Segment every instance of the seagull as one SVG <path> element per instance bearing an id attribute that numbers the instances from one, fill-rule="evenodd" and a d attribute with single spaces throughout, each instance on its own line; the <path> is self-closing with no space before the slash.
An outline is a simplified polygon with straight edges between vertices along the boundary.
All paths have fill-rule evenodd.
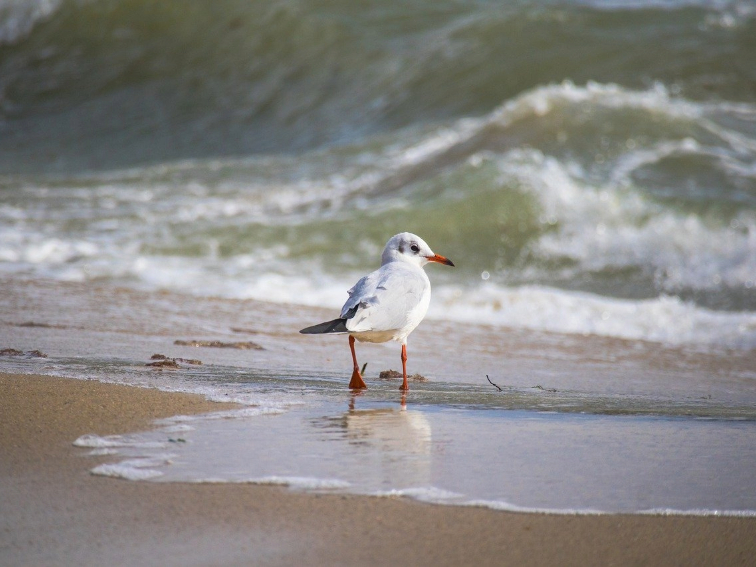
<path id="1" fill-rule="evenodd" d="M 403 383 L 400 389 L 405 391 L 409 389 L 406 369 L 407 353 L 406 348 L 407 338 L 425 316 L 430 303 L 431 284 L 423 268 L 429 261 L 454 267 L 453 262 L 445 257 L 435 254 L 424 240 L 412 233 L 404 232 L 390 238 L 383 251 L 379 269 L 361 278 L 348 292 L 349 298 L 342 308 L 339 318 L 299 330 L 303 334 L 348 334 L 353 364 L 353 371 L 349 386 L 350 390 L 367 388 L 359 369 L 354 347 L 355 341 L 378 343 L 393 340 L 402 343 L 401 356 L 403 372 Z"/>

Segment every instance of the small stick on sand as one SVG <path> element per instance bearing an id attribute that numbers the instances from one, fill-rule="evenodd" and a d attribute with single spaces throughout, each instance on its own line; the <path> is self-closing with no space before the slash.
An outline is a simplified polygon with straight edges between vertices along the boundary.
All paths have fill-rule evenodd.
<path id="1" fill-rule="evenodd" d="M 496 387 L 499 391 L 504 391 L 499 386 L 491 381 L 488 375 L 486 375 L 486 377 L 489 383 Z"/>

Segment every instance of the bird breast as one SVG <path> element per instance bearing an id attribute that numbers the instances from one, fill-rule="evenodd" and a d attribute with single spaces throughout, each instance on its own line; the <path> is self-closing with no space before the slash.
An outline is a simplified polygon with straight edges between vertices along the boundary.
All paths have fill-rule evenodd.
<path id="1" fill-rule="evenodd" d="M 430 302 L 430 283 L 423 269 L 411 265 L 395 263 L 387 265 L 367 277 L 357 285 L 345 308 L 351 304 L 357 306 L 356 312 L 346 323 L 347 330 L 359 341 L 384 342 L 390 340 L 405 341 L 407 337 L 422 320 L 427 312 Z"/>

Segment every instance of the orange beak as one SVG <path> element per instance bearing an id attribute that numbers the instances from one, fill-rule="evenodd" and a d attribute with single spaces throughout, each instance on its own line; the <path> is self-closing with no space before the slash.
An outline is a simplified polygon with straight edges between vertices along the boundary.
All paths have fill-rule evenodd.
<path id="1" fill-rule="evenodd" d="M 454 267 L 455 266 L 453 262 L 445 257 L 437 254 L 433 256 L 426 257 L 428 261 L 443 264 Z"/>

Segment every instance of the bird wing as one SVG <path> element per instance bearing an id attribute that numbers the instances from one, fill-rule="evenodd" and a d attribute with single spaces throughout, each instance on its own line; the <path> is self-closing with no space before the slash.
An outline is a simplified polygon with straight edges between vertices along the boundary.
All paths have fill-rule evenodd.
<path id="1" fill-rule="evenodd" d="M 348 330 L 354 332 L 377 331 L 389 331 L 403 328 L 408 323 L 410 313 L 421 301 L 430 288 L 429 280 L 422 269 L 399 262 L 391 262 L 359 280 L 349 292 L 350 297 L 342 308 L 341 317 L 347 320 L 346 325 Z"/>

